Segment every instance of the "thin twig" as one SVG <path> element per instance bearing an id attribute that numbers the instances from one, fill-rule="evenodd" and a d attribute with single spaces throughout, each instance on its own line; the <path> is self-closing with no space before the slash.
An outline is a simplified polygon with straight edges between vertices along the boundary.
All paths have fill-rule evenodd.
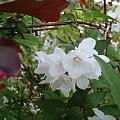
<path id="1" fill-rule="evenodd" d="M 37 24 L 27 25 L 27 28 L 33 28 L 40 27 L 53 26 L 60 26 L 64 25 L 77 24 L 75 23 L 79 24 L 86 25 L 94 27 L 98 29 L 100 29 L 104 30 L 104 26 L 100 25 L 99 26 L 92 24 L 91 23 L 78 20 L 74 20 L 76 21 L 61 22 L 57 22 L 47 23 Z M 0 30 L 9 30 L 15 27 L 8 27 L 0 26 Z"/>

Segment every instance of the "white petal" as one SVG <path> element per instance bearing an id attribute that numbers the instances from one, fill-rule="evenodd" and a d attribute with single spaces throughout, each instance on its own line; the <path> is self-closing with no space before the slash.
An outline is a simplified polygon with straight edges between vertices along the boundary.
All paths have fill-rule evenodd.
<path id="1" fill-rule="evenodd" d="M 53 63 L 56 63 L 59 58 L 54 54 L 50 54 L 46 57 L 45 58 L 46 63 L 50 66 L 52 66 Z"/>
<path id="2" fill-rule="evenodd" d="M 98 55 L 99 57 L 107 63 L 111 62 L 110 61 L 110 59 L 104 55 Z"/>
<path id="3" fill-rule="evenodd" d="M 99 117 L 99 118 L 104 119 L 104 115 L 105 117 L 104 113 L 96 108 L 93 108 L 94 113 Z"/>
<path id="4" fill-rule="evenodd" d="M 63 62 L 63 66 L 64 68 L 67 72 L 71 70 L 71 68 L 72 70 L 74 66 L 73 63 L 73 58 L 74 57 L 70 56 L 69 52 L 68 55 L 64 58 Z"/>
<path id="5" fill-rule="evenodd" d="M 62 75 L 64 72 L 65 74 L 65 71 L 63 67 L 60 63 L 55 64 L 54 62 L 53 64 L 49 69 L 48 71 L 51 76 L 56 77 Z"/>
<path id="6" fill-rule="evenodd" d="M 66 53 L 64 52 L 65 51 L 60 48 L 55 47 L 57 48 L 54 49 L 54 54 L 61 57 L 62 58 L 64 58 L 66 55 Z"/>
<path id="7" fill-rule="evenodd" d="M 71 87 L 74 94 L 76 92 L 75 83 L 76 85 L 76 80 L 72 80 L 71 85 Z"/>
<path id="8" fill-rule="evenodd" d="M 101 67 L 94 57 L 93 57 L 91 58 L 90 59 L 91 71 L 85 75 L 90 79 L 98 79 L 99 76 L 101 76 Z"/>
<path id="9" fill-rule="evenodd" d="M 60 89 L 66 97 L 69 97 L 69 93 L 71 89 L 71 88 L 70 84 L 62 84 L 62 87 L 61 85 Z"/>
<path id="10" fill-rule="evenodd" d="M 36 53 L 37 57 L 36 58 L 38 61 L 45 62 L 45 58 L 47 55 L 42 51 L 37 51 Z"/>
<path id="11" fill-rule="evenodd" d="M 92 117 L 88 117 L 88 120 L 104 120 L 96 116 Z"/>
<path id="12" fill-rule="evenodd" d="M 88 88 L 89 83 L 89 79 L 84 76 L 80 77 L 77 81 L 77 86 L 82 89 L 84 90 Z"/>
<path id="13" fill-rule="evenodd" d="M 46 79 L 40 82 L 40 84 L 43 84 L 50 83 L 51 79 L 52 80 L 54 79 L 49 75 L 47 75 Z"/>
<path id="14" fill-rule="evenodd" d="M 60 88 L 63 82 L 63 79 L 59 78 L 58 79 L 56 78 L 50 82 L 51 87 L 54 92 L 55 90 Z"/>
<path id="15" fill-rule="evenodd" d="M 38 64 L 38 66 L 35 70 L 34 72 L 37 74 L 43 74 L 48 72 L 48 65 L 45 63 L 42 63 Z"/>
<path id="16" fill-rule="evenodd" d="M 68 72 L 68 73 L 72 79 L 78 79 L 83 73 L 82 67 L 76 66 L 75 66 L 69 71 Z"/>
<path id="17" fill-rule="evenodd" d="M 116 118 L 112 116 L 109 115 L 105 115 L 104 118 L 106 120 L 116 120 Z"/>
<path id="18" fill-rule="evenodd" d="M 79 44 L 78 48 L 85 50 L 86 48 L 86 50 L 93 49 L 95 47 L 96 43 L 97 42 L 93 39 L 91 38 L 87 38 L 85 39 Z"/>
<path id="19" fill-rule="evenodd" d="M 87 61 L 89 58 L 88 54 L 79 50 L 78 48 L 76 51 L 76 55 L 82 60 Z"/>

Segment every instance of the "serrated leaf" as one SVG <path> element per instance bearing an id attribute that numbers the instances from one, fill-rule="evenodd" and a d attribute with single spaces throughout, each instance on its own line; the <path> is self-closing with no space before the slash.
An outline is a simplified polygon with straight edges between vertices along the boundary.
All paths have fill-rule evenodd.
<path id="1" fill-rule="evenodd" d="M 65 120 L 82 120 L 83 116 L 82 112 L 81 112 L 79 107 L 75 106 L 77 107 L 72 107 L 68 112 L 64 119 Z"/>
<path id="2" fill-rule="evenodd" d="M 35 102 L 40 109 L 43 110 L 44 116 L 46 119 L 47 120 L 59 120 L 61 116 L 63 116 L 64 115 L 66 111 L 65 104 L 61 101 L 54 99 L 46 99 L 42 100 Z"/>
<path id="3" fill-rule="evenodd" d="M 102 76 L 98 79 L 100 80 L 92 80 L 91 83 L 92 88 L 96 89 L 97 88 L 108 88 L 108 85 L 104 77 Z"/>
<path id="4" fill-rule="evenodd" d="M 99 40 L 95 42 L 97 43 L 96 44 L 95 48 L 99 54 L 102 54 L 105 49 L 106 49 L 110 42 L 109 40 Z"/>
<path id="5" fill-rule="evenodd" d="M 55 93 L 55 92 L 48 90 L 42 90 L 42 92 L 44 95 L 46 99 L 57 99 L 58 97 Z"/>
<path id="6" fill-rule="evenodd" d="M 99 63 L 102 69 L 102 72 L 104 76 L 105 77 L 107 82 L 108 82 L 111 94 L 112 94 L 113 99 L 118 106 L 120 110 L 120 74 L 119 74 L 108 65 L 101 59 L 99 57 L 95 56 L 95 57 Z"/>
<path id="7" fill-rule="evenodd" d="M 100 92 L 94 92 L 88 95 L 85 100 L 85 108 L 87 109 L 91 109 L 97 107 L 98 107 L 98 106 L 104 99 L 106 94 L 107 93 L 102 91 Z"/>
<path id="8" fill-rule="evenodd" d="M 15 28 L 19 31 L 22 32 L 27 32 L 27 28 L 24 22 L 20 21 L 16 24 Z"/>
<path id="9" fill-rule="evenodd" d="M 89 36 L 90 37 L 96 40 L 97 40 L 97 39 L 101 34 L 99 30 L 93 29 L 88 29 L 87 33 Z"/>
<path id="10" fill-rule="evenodd" d="M 117 117 L 119 117 L 120 115 L 120 110 L 119 110 L 117 105 L 107 105 L 102 107 L 99 109 L 107 115 L 111 115 Z"/>
<path id="11" fill-rule="evenodd" d="M 89 91 L 88 89 L 86 90 L 84 90 L 78 89 L 68 101 L 68 107 L 71 107 L 69 108 L 76 106 L 81 106 L 83 103 Z"/>
<path id="12" fill-rule="evenodd" d="M 112 59 L 116 60 L 120 60 L 120 54 L 119 56 L 120 53 L 111 45 L 110 44 L 107 48 L 107 56 Z"/>
<path id="13" fill-rule="evenodd" d="M 22 35 L 25 37 L 23 39 L 18 36 L 16 36 L 12 39 L 15 39 L 13 40 L 19 43 L 29 47 L 29 46 L 34 45 L 40 45 L 40 40 L 38 39 L 39 38 L 30 34 L 26 34 L 28 33 Z"/>

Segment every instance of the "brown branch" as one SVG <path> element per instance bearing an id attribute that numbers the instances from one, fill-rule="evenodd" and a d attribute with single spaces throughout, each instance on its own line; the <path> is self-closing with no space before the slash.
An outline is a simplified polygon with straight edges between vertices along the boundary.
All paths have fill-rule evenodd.
<path id="1" fill-rule="evenodd" d="M 57 30 L 59 28 L 44 28 L 42 29 L 33 29 L 33 32 L 41 31 L 48 30 Z"/>
<path id="2" fill-rule="evenodd" d="M 36 24 L 26 26 L 29 28 L 38 27 L 52 26 L 59 26 L 64 25 L 77 24 L 75 23 L 80 24 L 91 26 L 94 27 L 98 29 L 104 29 L 103 26 L 100 25 L 100 26 L 95 25 L 88 22 L 84 22 L 79 20 L 75 20 L 75 21 L 61 22 L 54 22 L 50 23 Z"/>
<path id="3" fill-rule="evenodd" d="M 27 28 L 33 28 L 40 27 L 53 26 L 60 26 L 64 25 L 77 24 L 87 25 L 92 27 L 96 27 L 95 28 L 104 30 L 104 26 L 100 25 L 99 26 L 92 24 L 88 22 L 84 22 L 79 20 L 74 20 L 76 21 L 61 22 L 56 22 L 48 23 L 36 24 L 28 25 Z M 0 26 L 0 30 L 9 30 L 13 28 L 15 27 L 6 27 Z"/>

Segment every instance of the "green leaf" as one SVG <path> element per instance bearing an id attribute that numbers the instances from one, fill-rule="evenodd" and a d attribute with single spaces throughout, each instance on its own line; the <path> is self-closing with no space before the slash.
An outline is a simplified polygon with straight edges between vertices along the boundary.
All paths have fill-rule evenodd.
<path id="1" fill-rule="evenodd" d="M 102 69 L 102 72 L 107 81 L 109 85 L 110 91 L 112 95 L 113 99 L 118 106 L 120 110 L 120 74 L 119 74 L 115 71 L 101 59 L 99 57 L 95 56 L 95 57 L 99 63 Z"/>
<path id="2" fill-rule="evenodd" d="M 17 36 L 17 34 L 13 39 L 13 40 L 19 43 L 29 47 L 29 46 L 34 45 L 40 45 L 40 39 L 39 41 L 38 37 L 34 36 L 30 34 L 25 33 L 27 34 L 23 34 L 24 38 L 21 38 L 21 36 Z"/>
<path id="3" fill-rule="evenodd" d="M 41 115 L 37 116 L 39 115 L 35 115 L 22 113 L 20 115 L 20 120 L 44 120 Z"/>
<path id="4" fill-rule="evenodd" d="M 117 105 L 107 105 L 102 107 L 99 109 L 107 115 L 111 115 L 116 117 L 120 117 L 120 110 L 119 110 Z"/>
<path id="5" fill-rule="evenodd" d="M 107 56 L 112 59 L 116 60 L 120 60 L 120 54 L 119 56 L 120 53 L 116 50 L 115 49 L 112 45 L 109 45 L 107 48 Z"/>
<path id="6" fill-rule="evenodd" d="M 106 94 L 107 93 L 102 91 L 100 92 L 95 92 L 90 94 L 86 97 L 85 104 L 85 108 L 87 109 L 91 109 L 95 107 L 98 107 L 100 103 L 104 100 Z"/>
<path id="7" fill-rule="evenodd" d="M 102 54 L 109 44 L 111 42 L 108 40 L 98 40 L 100 41 L 96 41 L 96 45 L 95 48 L 99 54 Z"/>
<path id="8" fill-rule="evenodd" d="M 48 120 L 59 120 L 61 116 L 62 117 L 65 113 L 66 111 L 65 104 L 61 101 L 54 99 L 45 99 L 43 100 L 42 100 L 35 102 L 42 111 L 43 109 L 44 117 Z"/>
<path id="9" fill-rule="evenodd" d="M 44 95 L 46 99 L 57 99 L 59 97 L 55 94 L 56 93 L 50 90 L 42 90 L 42 92 Z"/>
<path id="10" fill-rule="evenodd" d="M 0 102 L 3 96 L 6 96 L 9 102 L 11 102 L 13 98 L 15 95 L 15 93 L 8 89 L 3 89 L 5 90 L 0 91 Z"/>
<path id="11" fill-rule="evenodd" d="M 0 120 L 5 120 L 4 118 L 6 118 L 6 120 L 12 120 L 14 119 L 13 113 L 12 112 L 10 108 L 5 108 L 4 111 L 0 111 Z"/>
<path id="12" fill-rule="evenodd" d="M 73 44 L 69 43 L 64 43 L 60 46 L 63 46 L 69 51 L 74 49 L 75 48 Z"/>
<path id="13" fill-rule="evenodd" d="M 89 29 L 88 28 L 87 33 L 89 36 L 87 37 L 90 37 L 96 40 L 98 39 L 98 38 L 101 34 L 102 33 L 98 30 L 94 29 Z"/>
<path id="14" fill-rule="evenodd" d="M 98 80 L 92 80 L 91 83 L 92 88 L 96 89 L 99 88 L 108 88 L 108 85 L 104 77 L 102 76 L 98 78 L 100 79 Z"/>
<path id="15" fill-rule="evenodd" d="M 117 21 L 115 19 L 99 11 L 93 10 L 86 10 L 85 15 L 84 13 L 84 17 L 88 19 L 89 18 L 96 18 L 109 19 L 115 21 Z"/>
<path id="16" fill-rule="evenodd" d="M 76 106 L 81 106 L 83 103 L 89 91 L 88 89 L 86 90 L 84 90 L 78 89 L 68 101 L 68 107 L 71 107 L 69 108 Z"/>
<path id="17" fill-rule="evenodd" d="M 82 112 L 81 112 L 79 107 L 75 106 L 77 107 L 72 107 L 68 112 L 64 119 L 65 120 L 82 120 L 83 116 Z"/>
<path id="18" fill-rule="evenodd" d="M 23 32 L 27 32 L 27 28 L 24 22 L 20 21 L 15 25 L 17 26 L 15 26 L 17 30 L 23 33 Z"/>

